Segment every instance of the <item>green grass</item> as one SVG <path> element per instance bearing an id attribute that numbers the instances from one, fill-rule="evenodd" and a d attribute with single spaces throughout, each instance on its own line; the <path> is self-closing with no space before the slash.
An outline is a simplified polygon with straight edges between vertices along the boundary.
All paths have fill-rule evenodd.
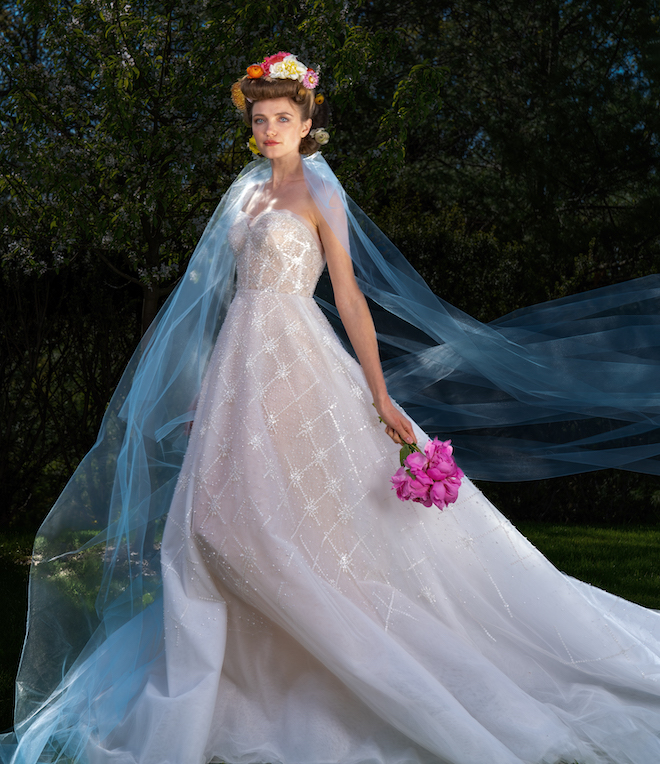
<path id="1" fill-rule="evenodd" d="M 630 600 L 651 608 L 660 609 L 660 528 L 597 528 L 581 526 L 557 526 L 541 523 L 521 523 L 519 528 L 561 571 Z M 24 636 L 27 595 L 28 562 L 31 551 L 32 538 L 25 535 L 0 534 L 0 611 L 3 615 L 3 628 L 0 632 L 0 731 L 8 728 L 12 723 L 13 683 Z"/>
<path id="2" fill-rule="evenodd" d="M 522 533 L 550 559 L 556 567 L 570 575 L 649 608 L 660 609 L 660 528 L 599 528 L 579 526 L 556 526 L 543 523 L 523 523 L 518 526 Z"/>

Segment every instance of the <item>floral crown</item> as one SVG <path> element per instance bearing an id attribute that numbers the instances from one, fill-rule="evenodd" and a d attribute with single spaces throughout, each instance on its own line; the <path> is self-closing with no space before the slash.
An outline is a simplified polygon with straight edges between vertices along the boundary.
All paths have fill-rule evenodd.
<path id="1" fill-rule="evenodd" d="M 294 54 L 282 51 L 267 57 L 259 64 L 254 64 L 247 67 L 247 76 L 251 79 L 257 79 L 263 77 L 274 79 L 290 79 L 299 81 L 306 89 L 313 90 L 318 86 L 319 78 L 318 72 L 301 63 Z"/>
<path id="2" fill-rule="evenodd" d="M 284 51 L 280 51 L 274 55 L 268 56 L 259 64 L 253 64 L 247 67 L 247 74 L 232 85 L 231 92 L 232 101 L 239 111 L 246 112 L 246 99 L 239 84 L 246 79 L 258 79 L 263 78 L 269 80 L 288 79 L 300 82 L 308 90 L 315 90 L 319 82 L 318 67 L 316 71 L 300 62 L 295 55 Z M 323 128 L 315 128 L 310 131 L 309 135 L 321 146 L 327 144 L 330 137 L 328 132 Z M 248 144 L 251 151 L 258 154 L 254 136 Z M 317 94 L 314 100 L 317 105 L 324 104 L 324 95 Z"/>

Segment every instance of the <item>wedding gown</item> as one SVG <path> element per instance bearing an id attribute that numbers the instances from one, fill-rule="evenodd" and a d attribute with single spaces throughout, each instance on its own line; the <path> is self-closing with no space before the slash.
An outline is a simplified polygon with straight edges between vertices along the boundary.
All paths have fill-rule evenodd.
<path id="1" fill-rule="evenodd" d="M 238 289 L 220 333 L 203 384 L 189 444 L 166 525 L 161 552 L 164 587 L 165 649 L 124 719 L 107 737 L 89 742 L 89 760 L 122 764 L 197 764 L 213 760 L 236 764 L 554 764 L 558 762 L 656 764 L 660 759 L 660 616 L 561 574 L 465 479 L 456 503 L 444 511 L 398 500 L 388 480 L 398 466 L 398 447 L 384 434 L 359 365 L 346 353 L 311 296 L 324 264 L 318 240 L 302 219 L 287 210 L 269 210 L 253 219 L 241 212 L 228 235 L 238 266 Z"/>

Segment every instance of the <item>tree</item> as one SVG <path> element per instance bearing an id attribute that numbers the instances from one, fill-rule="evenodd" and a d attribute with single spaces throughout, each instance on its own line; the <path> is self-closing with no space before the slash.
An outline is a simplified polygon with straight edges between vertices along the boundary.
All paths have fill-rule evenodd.
<path id="1" fill-rule="evenodd" d="M 660 227 L 655 210 L 660 192 L 658 176 L 660 113 L 658 5 L 654 0 L 592 3 L 561 0 L 443 2 L 430 7 L 376 0 L 366 6 L 368 24 L 380 30 L 395 30 L 404 18 L 409 40 L 408 58 L 446 69 L 447 77 L 439 92 L 441 107 L 429 118 L 420 120 L 409 127 L 405 162 L 395 183 L 402 195 L 425 199 L 428 211 L 458 207 L 467 222 L 468 232 L 492 232 L 507 245 L 516 245 L 520 263 L 514 265 L 514 282 L 507 285 L 510 309 L 551 297 L 656 271 L 660 264 L 658 243 Z M 380 193 L 373 206 L 377 209 L 387 199 Z M 460 300 L 460 294 L 447 294 L 447 298 Z"/>
<path id="2" fill-rule="evenodd" d="M 332 141 L 324 152 L 353 197 L 377 219 L 442 296 L 486 320 L 535 301 L 657 270 L 659 255 L 657 216 L 653 212 L 658 194 L 658 0 L 605 0 L 597 5 L 563 0 L 448 2 L 306 0 L 268 5 L 218 0 L 142 0 L 131 4 L 105 0 L 10 0 L 0 13 L 0 230 L 2 289 L 9 297 L 1 328 L 5 358 L 0 383 L 7 418 L 0 454 L 34 454 L 34 462 L 61 464 L 58 481 L 84 452 L 103 413 L 102 392 L 112 388 L 132 346 L 181 275 L 204 224 L 225 188 L 250 156 L 245 147 L 249 135 L 229 101 L 229 87 L 247 65 L 278 49 L 294 50 L 308 64 L 321 64 L 321 87 L 332 108 Z M 23 472 L 23 490 L 5 495 L 5 506 L 23 505 L 37 470 Z M 77 440 L 58 423 L 75 421 L 87 436 Z M 36 318 L 21 324 L 16 310 Z M 85 399 L 82 384 L 97 392 Z M 96 341 L 105 330 L 109 341 Z"/>
<path id="3" fill-rule="evenodd" d="M 3 290 L 8 294 L 2 327 L 4 362 L 0 383 L 5 427 L 0 448 L 7 472 L 3 505 L 16 508 L 28 504 L 41 514 L 68 473 L 90 445 L 111 390 L 136 341 L 182 273 L 215 203 L 250 155 L 246 149 L 247 133 L 229 99 L 229 86 L 249 64 L 280 48 L 296 50 L 304 61 L 324 61 L 323 88 L 335 94 L 338 117 L 356 96 L 351 78 L 364 75 L 363 63 L 372 59 L 381 40 L 363 29 L 347 27 L 345 6 L 340 2 L 288 3 L 258 7 L 251 3 L 146 1 L 131 5 L 99 0 L 17 0 L 6 5 L 0 20 L 0 96 L 3 106 L 0 152 L 0 195 Z M 340 119 L 335 151 L 347 157 L 361 148 L 351 121 L 343 138 Z M 380 90 L 400 67 L 395 64 L 384 72 L 371 107 L 377 114 L 389 105 Z M 138 295 L 142 305 L 137 333 L 133 321 Z"/>

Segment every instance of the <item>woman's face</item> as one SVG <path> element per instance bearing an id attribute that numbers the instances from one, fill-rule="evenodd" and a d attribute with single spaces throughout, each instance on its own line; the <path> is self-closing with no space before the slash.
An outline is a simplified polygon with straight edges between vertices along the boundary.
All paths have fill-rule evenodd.
<path id="1" fill-rule="evenodd" d="M 253 104 L 252 115 L 252 129 L 258 148 L 262 155 L 269 159 L 278 159 L 286 156 L 293 152 L 298 154 L 301 138 L 307 135 L 311 127 L 312 120 L 302 121 L 298 107 L 290 98 L 282 98 L 257 101 Z"/>

